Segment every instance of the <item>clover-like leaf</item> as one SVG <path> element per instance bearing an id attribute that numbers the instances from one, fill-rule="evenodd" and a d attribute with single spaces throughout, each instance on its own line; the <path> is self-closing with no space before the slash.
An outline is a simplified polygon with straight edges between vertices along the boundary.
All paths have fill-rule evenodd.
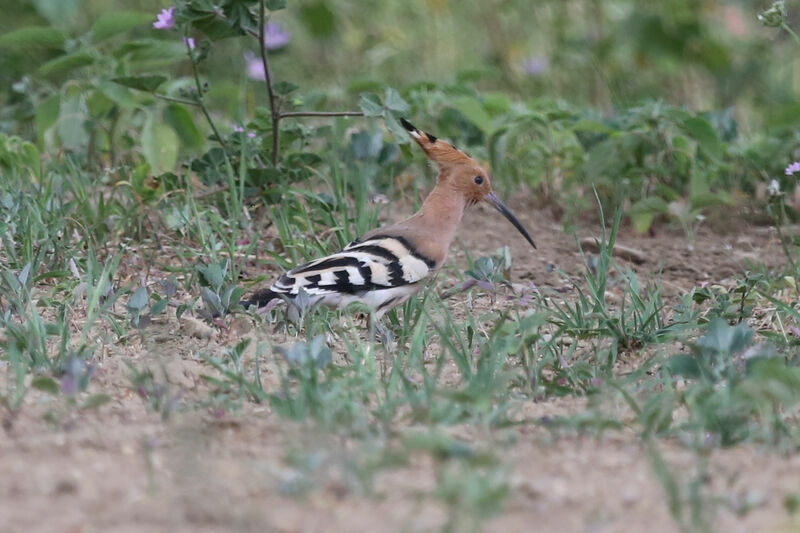
<path id="1" fill-rule="evenodd" d="M 134 293 L 131 297 L 127 305 L 129 310 L 139 312 L 147 306 L 148 302 L 148 290 L 144 287 L 139 287 Z"/>

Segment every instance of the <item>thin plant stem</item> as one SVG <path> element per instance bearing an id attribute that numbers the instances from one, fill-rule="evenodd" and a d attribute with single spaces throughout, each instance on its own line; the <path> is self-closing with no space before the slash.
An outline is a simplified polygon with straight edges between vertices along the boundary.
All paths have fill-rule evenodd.
<path id="1" fill-rule="evenodd" d="M 300 117 L 333 117 L 364 116 L 364 113 L 360 111 L 325 112 L 311 111 L 295 111 L 293 112 L 283 112 L 279 114 L 281 118 Z"/>
<path id="2" fill-rule="evenodd" d="M 265 0 L 259 0 L 259 30 L 258 34 L 260 54 L 265 76 L 265 83 L 267 87 L 272 121 L 272 147 L 271 160 L 273 167 L 277 166 L 279 145 L 279 124 L 281 116 L 277 100 L 274 93 L 267 53 L 265 41 Z"/>
<path id="3" fill-rule="evenodd" d="M 785 209 L 783 203 L 781 201 L 779 214 L 775 218 L 775 224 L 780 243 L 783 251 L 792 268 L 793 276 L 798 272 L 797 265 L 791 252 L 788 247 L 785 237 L 782 230 L 782 226 L 785 219 Z M 800 286 L 795 282 L 795 290 L 800 298 Z"/>
<path id="4" fill-rule="evenodd" d="M 272 142 L 271 161 L 273 166 L 277 166 L 279 155 L 279 126 L 281 118 L 312 117 L 327 117 L 364 116 L 363 112 L 359 111 L 326 112 L 322 111 L 302 111 L 280 112 L 280 103 L 274 92 L 272 74 L 270 69 L 265 40 L 266 15 L 265 0 L 259 0 L 259 29 L 257 33 L 251 30 L 247 32 L 259 39 L 259 49 L 267 88 L 272 124 Z"/>
<path id="5" fill-rule="evenodd" d="M 784 21 L 781 25 L 782 28 L 789 33 L 798 45 L 800 45 L 800 38 Z"/>
<path id="6" fill-rule="evenodd" d="M 189 56 L 192 67 L 193 75 L 197 92 L 196 97 L 196 105 L 200 108 L 213 132 L 215 137 L 224 150 L 226 145 L 206 107 L 202 99 L 202 92 L 203 90 L 199 75 L 198 66 L 188 40 L 186 42 L 187 52 Z"/>
<path id="7" fill-rule="evenodd" d="M 173 97 L 166 95 L 158 93 L 150 93 L 155 97 L 162 100 L 170 102 L 178 103 L 186 105 L 198 107 L 200 105 L 197 101 L 179 98 Z"/>

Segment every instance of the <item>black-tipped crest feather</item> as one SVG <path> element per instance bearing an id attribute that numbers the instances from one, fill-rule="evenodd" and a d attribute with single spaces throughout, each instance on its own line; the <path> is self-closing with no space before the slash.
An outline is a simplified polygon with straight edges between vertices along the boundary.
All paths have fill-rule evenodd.
<path id="1" fill-rule="evenodd" d="M 404 118 L 401 117 L 400 120 L 402 126 L 407 130 L 411 132 L 414 131 L 418 131 L 417 128 Z"/>

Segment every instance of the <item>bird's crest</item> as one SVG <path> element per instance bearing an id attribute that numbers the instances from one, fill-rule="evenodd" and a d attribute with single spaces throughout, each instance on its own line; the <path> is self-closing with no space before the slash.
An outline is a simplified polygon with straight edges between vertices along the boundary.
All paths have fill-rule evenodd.
<path id="1" fill-rule="evenodd" d="M 442 167 L 461 165 L 473 165 L 477 163 L 465 153 L 457 148 L 453 145 L 417 128 L 405 119 L 401 117 L 400 121 L 403 126 L 422 149 L 431 161 Z"/>

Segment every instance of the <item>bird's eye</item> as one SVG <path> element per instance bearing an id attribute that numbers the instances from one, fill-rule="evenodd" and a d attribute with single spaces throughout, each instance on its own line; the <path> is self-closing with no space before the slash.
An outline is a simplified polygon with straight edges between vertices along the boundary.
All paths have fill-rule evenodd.
<path id="1" fill-rule="evenodd" d="M 481 176 L 476 176 L 474 179 L 474 183 L 478 185 L 482 185 L 484 181 L 483 177 Z"/>

